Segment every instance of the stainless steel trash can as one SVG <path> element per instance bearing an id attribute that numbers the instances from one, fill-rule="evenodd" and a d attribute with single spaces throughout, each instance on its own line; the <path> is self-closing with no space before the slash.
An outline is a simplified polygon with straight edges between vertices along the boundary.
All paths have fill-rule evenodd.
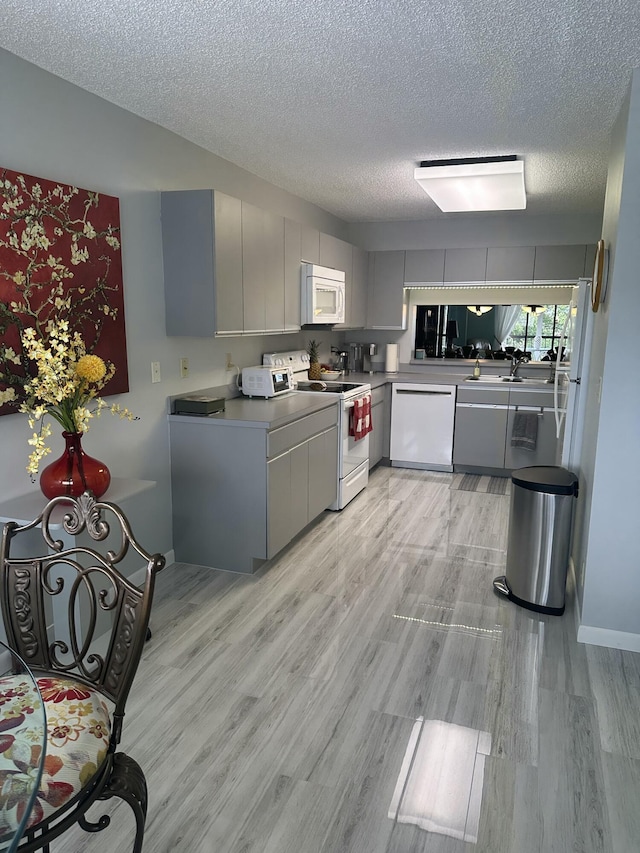
<path id="1" fill-rule="evenodd" d="M 537 612 L 560 615 L 564 612 L 566 579 L 570 552 L 572 527 L 575 499 L 578 493 L 578 477 L 565 468 L 554 466 L 532 466 L 513 471 L 506 567 L 506 574 L 495 579 L 493 583 L 495 590 L 522 606 Z"/>

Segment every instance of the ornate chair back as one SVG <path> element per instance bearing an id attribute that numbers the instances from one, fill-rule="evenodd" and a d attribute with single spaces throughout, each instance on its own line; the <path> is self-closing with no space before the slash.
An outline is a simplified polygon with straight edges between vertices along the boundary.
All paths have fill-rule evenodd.
<path id="1" fill-rule="evenodd" d="M 8 645 L 17 652 L 35 674 L 50 684 L 50 678 L 71 680 L 80 694 L 85 686 L 92 696 L 105 697 L 114 709 L 109 711 L 107 757 L 89 784 L 81 783 L 79 792 L 87 791 L 86 799 L 75 792 L 71 800 L 80 802 L 81 810 L 74 809 L 72 821 L 67 818 L 64 828 L 77 819 L 85 829 L 95 829 L 82 816 L 92 801 L 115 795 L 131 799 L 108 780 L 117 767 L 112 758 L 120 740 L 126 701 L 139 663 L 147 633 L 156 573 L 166 564 L 163 555 L 147 553 L 135 540 L 128 522 L 120 508 L 87 492 L 76 498 L 53 498 L 35 520 L 22 526 L 13 521 L 4 525 L 0 555 L 1 605 Z M 130 550 L 146 563 L 144 584 L 139 588 L 116 568 Z M 63 830 L 47 836 L 51 825 L 66 806 L 43 818 L 44 827 L 31 827 L 32 844 L 18 847 L 19 851 L 46 847 L 48 840 L 37 845 L 32 836 L 52 838 Z M 135 793 L 137 799 L 144 798 L 142 821 L 137 813 L 138 827 L 135 850 L 141 847 L 146 807 L 146 786 L 141 769 L 135 765 L 142 778 L 143 791 Z"/>

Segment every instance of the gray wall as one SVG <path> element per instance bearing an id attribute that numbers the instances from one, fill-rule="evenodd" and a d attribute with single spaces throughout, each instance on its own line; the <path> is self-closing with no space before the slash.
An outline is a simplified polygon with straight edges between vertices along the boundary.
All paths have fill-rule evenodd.
<path id="1" fill-rule="evenodd" d="M 590 432 L 584 453 L 584 468 L 590 475 L 591 498 L 588 517 L 583 586 L 582 626 L 637 635 L 640 631 L 640 580 L 637 531 L 639 514 L 638 481 L 640 474 L 640 399 L 637 362 L 634 353 L 640 309 L 640 290 L 638 275 L 640 267 L 640 78 L 640 70 L 635 70 L 631 88 L 614 132 L 602 233 L 611 251 L 611 267 L 606 300 L 596 317 L 587 417 Z M 600 407 L 597 400 L 601 376 L 602 395 Z M 597 631 L 590 634 L 581 631 L 581 636 L 598 638 Z"/>
<path id="2" fill-rule="evenodd" d="M 443 219 L 419 221 L 351 223 L 348 227 L 351 241 L 365 249 L 382 251 L 400 249 L 457 248 L 495 246 L 518 246 L 596 243 L 600 237 L 601 225 L 601 216 L 586 215 L 530 216 L 519 216 L 517 211 L 509 214 L 443 215 Z"/>
<path id="3" fill-rule="evenodd" d="M 142 543 L 153 550 L 168 551 L 171 547 L 171 511 L 168 430 L 165 414 L 167 396 L 233 382 L 235 374 L 224 371 L 226 351 L 240 367 L 259 363 L 263 351 L 304 347 L 308 334 L 225 339 L 166 338 L 165 331 L 159 190 L 210 186 L 344 238 L 346 224 L 316 207 L 277 188 L 169 132 L 0 50 L 0 113 L 4 118 L 0 127 L 0 166 L 118 196 L 120 201 L 130 391 L 119 400 L 141 417 L 133 424 L 105 415 L 93 424 L 84 441 L 86 451 L 108 463 L 113 476 L 157 480 L 153 511 L 157 518 L 157 541 Z M 25 416 L 18 414 L 0 417 L 0 492 L 3 500 L 28 491 L 32 488 L 26 470 L 29 431 Z M 163 382 L 151 385 L 150 362 L 160 361 Z M 184 356 L 190 359 L 190 378 L 179 379 L 179 359 Z M 53 422 L 52 459 L 62 451 L 62 441 Z M 322 358 L 339 335 L 322 332 Z"/>

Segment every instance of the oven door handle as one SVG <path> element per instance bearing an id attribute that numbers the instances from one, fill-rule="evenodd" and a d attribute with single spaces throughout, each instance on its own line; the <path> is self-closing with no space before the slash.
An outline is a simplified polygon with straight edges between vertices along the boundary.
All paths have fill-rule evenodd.
<path id="1" fill-rule="evenodd" d="M 348 410 L 354 408 L 355 401 L 353 400 L 347 400 L 343 401 L 343 406 L 344 410 Z M 362 400 L 366 398 L 364 397 L 360 397 L 362 398 L 356 398 L 356 400 Z"/>

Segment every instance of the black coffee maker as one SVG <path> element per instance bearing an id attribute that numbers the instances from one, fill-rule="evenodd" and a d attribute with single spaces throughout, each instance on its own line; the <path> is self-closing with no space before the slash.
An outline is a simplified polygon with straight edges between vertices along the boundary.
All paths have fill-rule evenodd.
<path id="1" fill-rule="evenodd" d="M 349 354 L 348 352 L 332 346 L 330 351 L 336 356 L 337 364 L 337 369 L 343 372 L 345 375 L 349 373 Z"/>

